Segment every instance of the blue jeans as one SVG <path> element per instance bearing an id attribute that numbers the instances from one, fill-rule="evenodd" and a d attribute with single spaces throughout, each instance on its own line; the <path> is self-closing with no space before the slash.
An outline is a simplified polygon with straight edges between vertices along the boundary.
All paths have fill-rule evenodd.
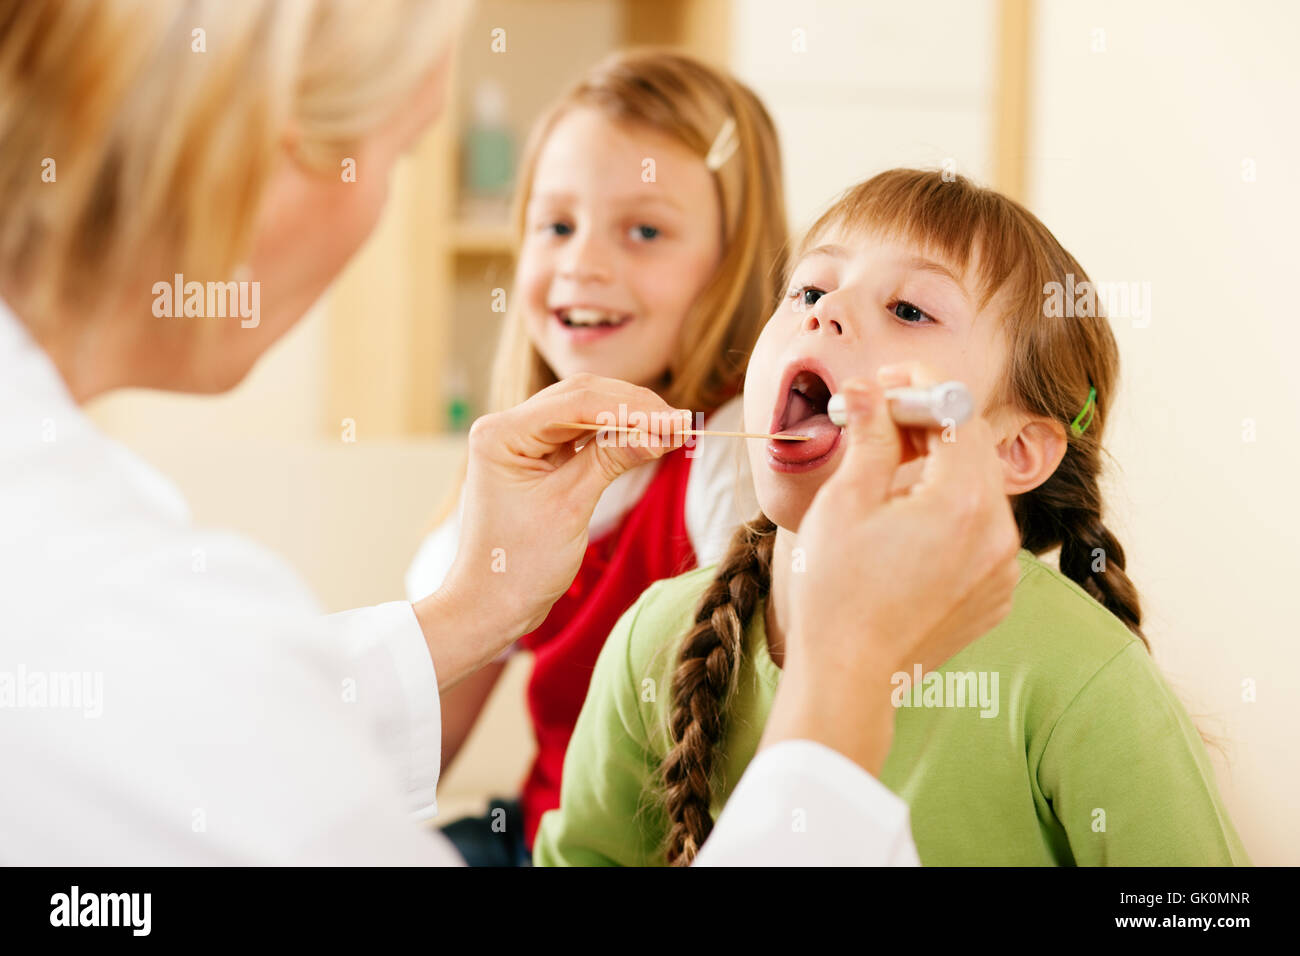
<path id="1" fill-rule="evenodd" d="M 471 867 L 510 867 L 531 866 L 531 855 L 524 842 L 524 828 L 521 804 L 517 799 L 506 800 L 495 798 L 490 801 L 487 814 L 480 817 L 466 817 L 455 821 L 442 828 L 442 832 L 453 844 Z"/>

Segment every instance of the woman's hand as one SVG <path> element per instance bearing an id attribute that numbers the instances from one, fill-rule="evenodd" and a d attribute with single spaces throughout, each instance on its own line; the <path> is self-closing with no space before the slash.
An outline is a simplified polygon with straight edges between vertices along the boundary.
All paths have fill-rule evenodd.
<path id="1" fill-rule="evenodd" d="M 471 428 L 460 541 L 455 561 L 440 591 L 415 605 L 432 653 L 440 687 L 447 688 L 497 654 L 514 639 L 538 627 L 577 574 L 586 550 L 588 525 L 600 495 L 617 476 L 682 444 L 682 429 L 690 427 L 691 412 L 672 409 L 652 390 L 590 375 L 579 375 L 546 388 L 516 408 L 479 418 Z M 609 424 L 612 416 L 646 431 L 632 434 L 600 433 L 554 425 L 557 421 Z M 575 441 L 586 443 L 575 451 Z"/>
<path id="2" fill-rule="evenodd" d="M 957 428 L 954 440 L 945 442 L 938 431 L 926 431 L 922 478 L 905 493 L 889 497 L 895 471 L 916 436 L 904 436 L 890 417 L 881 385 L 861 381 L 844 384 L 849 416 L 845 459 L 816 495 L 799 529 L 798 545 L 805 553 L 806 572 L 791 575 L 791 612 L 784 673 L 763 743 L 795 738 L 820 740 L 877 773 L 891 743 L 894 712 L 890 702 L 890 676 L 919 664 L 929 672 L 1006 617 L 1018 577 L 1019 535 L 1005 494 L 994 440 L 988 425 L 979 417 Z M 940 379 L 917 367 L 887 384 L 931 384 Z"/>

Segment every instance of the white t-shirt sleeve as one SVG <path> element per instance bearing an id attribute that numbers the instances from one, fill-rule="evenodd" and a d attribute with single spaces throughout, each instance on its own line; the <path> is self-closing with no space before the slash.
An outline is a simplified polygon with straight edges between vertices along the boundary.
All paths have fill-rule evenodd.
<path id="1" fill-rule="evenodd" d="M 460 533 L 463 497 L 454 512 L 423 539 L 406 573 L 405 580 L 406 595 L 409 601 L 415 602 L 438 590 L 452 567 L 458 548 Z"/>
<path id="2" fill-rule="evenodd" d="M 702 436 L 688 453 L 694 453 L 686 491 L 685 520 L 688 533 L 700 567 L 717 563 L 725 553 L 731 537 L 737 527 L 755 517 L 759 511 L 745 442 L 718 436 Z M 743 402 L 739 396 L 725 403 L 709 418 L 706 427 L 712 430 L 743 430 Z"/>
<path id="3" fill-rule="evenodd" d="M 910 831 L 908 806 L 863 768 L 831 748 L 810 740 L 785 741 L 760 752 L 747 768 L 695 862 L 696 866 L 918 866 L 919 860 Z"/>
<path id="4" fill-rule="evenodd" d="M 405 588 L 408 600 L 415 602 L 433 593 L 441 587 L 454 562 L 458 549 L 461 526 L 463 493 L 455 511 L 431 532 L 422 541 L 405 575 Z M 493 660 L 500 662 L 505 661 L 517 651 L 517 645 L 511 644 L 501 651 Z"/>

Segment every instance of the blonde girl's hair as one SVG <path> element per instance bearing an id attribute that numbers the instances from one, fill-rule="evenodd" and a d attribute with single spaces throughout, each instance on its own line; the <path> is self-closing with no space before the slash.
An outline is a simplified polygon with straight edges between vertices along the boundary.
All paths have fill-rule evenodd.
<path id="1" fill-rule="evenodd" d="M 870 232 L 912 243 L 961 268 L 974 267 L 982 308 L 996 299 L 1009 350 L 1002 389 L 989 405 L 1007 405 L 1062 423 L 1068 448 L 1057 470 L 1040 487 L 1015 497 L 1012 503 L 1023 547 L 1037 555 L 1059 546 L 1061 570 L 1128 626 L 1146 645 L 1137 590 L 1125 572 L 1125 551 L 1103 521 L 1100 482 L 1103 429 L 1115 399 L 1119 368 L 1118 349 L 1105 316 L 1050 318 L 1045 309 L 1047 290 L 1088 281 L 1086 273 L 1037 218 L 1015 201 L 960 177 L 948 182 L 940 172 L 895 168 L 849 189 L 810 229 L 799 254 L 833 232 Z M 670 824 L 665 853 L 670 864 L 688 865 L 711 830 L 710 804 L 716 751 L 725 737 L 725 717 L 747 624 L 768 592 L 775 525 L 762 515 L 738 530 L 703 596 L 679 655 L 668 722 L 673 745 L 661 766 L 666 814 Z M 1095 388 L 1091 420 L 1083 431 L 1070 429 Z"/>
<path id="2" fill-rule="evenodd" d="M 675 350 L 663 398 L 675 407 L 711 411 L 739 388 L 750 353 L 763 324 L 778 300 L 788 242 L 779 142 L 772 120 L 757 96 L 737 80 L 685 54 L 649 48 L 618 52 L 595 66 L 534 125 L 520 164 L 514 211 L 515 236 L 521 243 L 533 175 L 541 149 L 558 119 L 577 107 L 595 108 L 613 120 L 645 126 L 670 136 L 705 161 L 727 126 L 734 129 L 734 152 L 716 151 L 714 175 L 722 212 L 723 258 L 710 282 L 699 295 L 681 329 L 679 343 L 691 343 Z M 508 309 L 494 367 L 491 402 L 495 410 L 511 407 L 558 380 L 529 339 L 517 295 Z"/>
<path id="3" fill-rule="evenodd" d="M 463 13 L 463 0 L 288 0 L 262 3 L 208 0 L 0 0 L 0 284 L 16 291 L 33 314 L 101 301 L 155 261 L 179 272 L 227 278 L 247 255 L 266 185 L 290 137 L 296 160 L 327 175 L 338 174 L 340 163 L 373 128 L 389 120 L 446 53 Z"/>

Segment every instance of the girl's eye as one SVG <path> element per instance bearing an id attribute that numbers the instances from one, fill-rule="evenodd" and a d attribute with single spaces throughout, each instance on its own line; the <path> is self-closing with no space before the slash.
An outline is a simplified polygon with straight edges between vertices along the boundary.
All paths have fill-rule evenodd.
<path id="1" fill-rule="evenodd" d="M 800 306 L 807 307 L 815 305 L 820 298 L 826 294 L 824 290 L 811 286 L 802 286 L 791 290 L 790 298 L 795 299 Z"/>
<path id="2" fill-rule="evenodd" d="M 898 318 L 906 322 L 914 324 L 922 324 L 934 321 L 932 317 L 917 307 L 908 302 L 900 300 L 889 307 L 890 311 Z"/>
<path id="3" fill-rule="evenodd" d="M 656 227 L 642 224 L 634 227 L 630 230 L 630 235 L 632 239 L 645 241 L 652 240 L 658 237 L 660 230 Z"/>
<path id="4" fill-rule="evenodd" d="M 545 224 L 542 231 L 551 233 L 557 236 L 566 236 L 571 235 L 573 231 L 573 227 L 567 223 L 562 221 L 557 221 Z"/>

